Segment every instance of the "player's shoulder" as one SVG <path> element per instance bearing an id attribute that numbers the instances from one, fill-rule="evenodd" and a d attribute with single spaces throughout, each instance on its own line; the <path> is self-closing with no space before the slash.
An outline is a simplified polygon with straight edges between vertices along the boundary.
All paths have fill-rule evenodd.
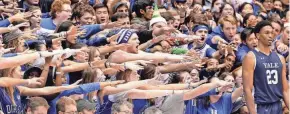
<path id="1" fill-rule="evenodd" d="M 249 51 L 245 56 L 244 59 L 251 59 L 255 58 L 255 55 L 253 51 Z"/>

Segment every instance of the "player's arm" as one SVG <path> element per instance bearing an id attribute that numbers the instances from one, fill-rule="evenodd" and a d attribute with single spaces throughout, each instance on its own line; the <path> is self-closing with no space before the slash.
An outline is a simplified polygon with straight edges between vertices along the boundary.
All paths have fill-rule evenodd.
<path id="1" fill-rule="evenodd" d="M 256 109 L 255 111 L 255 106 L 254 99 L 252 95 L 253 86 L 254 72 L 254 68 L 256 63 L 255 58 L 255 54 L 254 56 L 253 52 L 249 52 L 244 58 L 242 65 L 242 70 L 243 86 L 245 94 L 246 101 L 247 107 L 249 110 L 250 114 L 257 114 Z"/>
<path id="2" fill-rule="evenodd" d="M 288 109 L 289 107 L 289 88 L 286 76 L 286 64 L 285 60 L 283 56 L 279 55 L 279 57 L 283 65 L 282 70 L 282 80 L 283 94 L 283 99 L 285 103 L 285 104 L 287 107 Z"/>

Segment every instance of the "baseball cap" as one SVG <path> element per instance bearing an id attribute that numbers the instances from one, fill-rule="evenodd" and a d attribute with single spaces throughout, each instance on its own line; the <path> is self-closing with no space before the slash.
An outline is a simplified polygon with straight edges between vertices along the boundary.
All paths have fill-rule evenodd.
<path id="1" fill-rule="evenodd" d="M 81 99 L 77 101 L 77 111 L 80 112 L 84 110 L 84 109 L 89 110 L 96 110 L 96 103 L 92 103 L 87 100 L 83 99 Z"/>
<path id="2" fill-rule="evenodd" d="M 23 32 L 21 30 L 17 29 L 17 30 L 12 31 L 3 35 L 3 42 L 6 43 L 7 43 L 13 40 L 19 38 L 22 34 L 23 36 Z"/>
<path id="3" fill-rule="evenodd" d="M 120 2 L 119 2 L 113 7 L 113 11 L 114 13 L 117 12 L 117 8 L 118 8 L 122 5 L 126 6 L 127 7 L 128 7 L 126 3 Z"/>
<path id="4" fill-rule="evenodd" d="M 38 67 L 32 67 L 30 68 L 24 72 L 23 78 L 26 79 L 27 79 L 31 76 L 37 77 L 41 77 L 40 76 L 42 72 L 42 70 Z"/>

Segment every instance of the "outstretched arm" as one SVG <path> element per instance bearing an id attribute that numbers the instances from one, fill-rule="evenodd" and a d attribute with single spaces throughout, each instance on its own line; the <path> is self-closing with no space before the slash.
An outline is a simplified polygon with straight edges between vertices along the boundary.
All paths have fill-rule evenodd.
<path id="1" fill-rule="evenodd" d="M 29 88 L 22 86 L 18 86 L 19 92 L 20 90 L 21 95 L 28 96 L 33 96 L 48 95 L 60 92 L 66 90 L 72 89 L 76 87 L 78 87 L 78 85 L 70 85 L 66 86 L 55 86 L 40 88 Z"/>
<path id="2" fill-rule="evenodd" d="M 243 93 L 243 86 L 242 86 L 238 88 L 232 93 L 232 103 L 234 103 Z"/>
<path id="3" fill-rule="evenodd" d="M 29 80 L 21 79 L 12 78 L 6 77 L 1 77 L 0 80 L 0 87 L 10 87 L 18 85 L 25 85 L 29 84 Z"/>
<path id="4" fill-rule="evenodd" d="M 34 53 L 30 54 L 25 54 L 12 57 L 6 58 L 0 58 L 0 69 L 12 68 L 13 67 L 22 65 L 32 61 L 40 57 L 38 53 Z"/>

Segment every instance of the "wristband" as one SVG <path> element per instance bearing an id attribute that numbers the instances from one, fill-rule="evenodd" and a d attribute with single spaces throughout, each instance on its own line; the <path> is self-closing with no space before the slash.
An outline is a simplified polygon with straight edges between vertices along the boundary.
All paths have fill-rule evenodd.
<path id="1" fill-rule="evenodd" d="M 60 75 L 62 73 L 60 72 L 56 72 L 56 75 Z"/>

